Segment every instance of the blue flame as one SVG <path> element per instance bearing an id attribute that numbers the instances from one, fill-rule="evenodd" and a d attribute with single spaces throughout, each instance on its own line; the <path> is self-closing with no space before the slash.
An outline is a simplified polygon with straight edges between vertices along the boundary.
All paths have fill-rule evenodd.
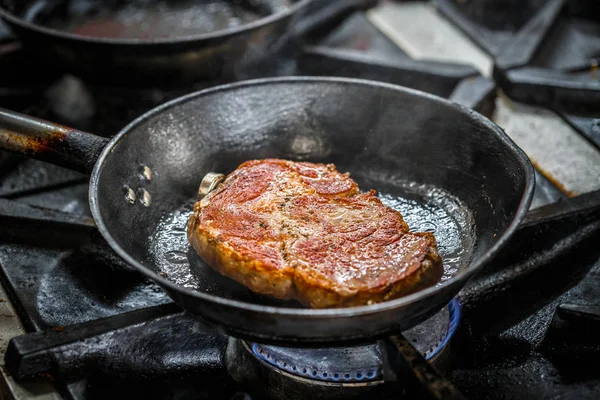
<path id="1" fill-rule="evenodd" d="M 328 382 L 362 382 L 380 380 L 383 376 L 383 366 L 372 367 L 349 371 L 319 371 L 308 366 L 302 366 L 291 364 L 277 358 L 257 344 L 253 342 L 252 350 L 256 357 L 269 364 L 297 376 Z M 430 360 L 442 351 L 447 345 L 456 331 L 459 324 L 461 313 L 460 305 L 457 299 L 453 299 L 448 305 L 449 317 L 448 330 L 438 345 L 425 355 L 426 360 Z"/>

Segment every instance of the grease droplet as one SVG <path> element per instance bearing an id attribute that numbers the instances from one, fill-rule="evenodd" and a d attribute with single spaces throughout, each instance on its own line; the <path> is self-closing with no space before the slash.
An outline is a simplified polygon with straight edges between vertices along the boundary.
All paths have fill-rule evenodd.
<path id="1" fill-rule="evenodd" d="M 419 226 L 417 230 L 424 232 L 433 232 L 433 233 L 437 230 L 437 226 L 435 223 L 431 222 L 424 222 Z"/>
<path id="2" fill-rule="evenodd" d="M 171 263 L 176 264 L 187 264 L 188 262 L 188 258 L 186 253 L 182 251 L 179 251 L 176 250 L 168 252 L 165 255 L 166 260 Z"/>
<path id="3" fill-rule="evenodd" d="M 187 238 L 187 225 L 183 226 L 178 226 L 171 229 L 171 234 L 174 236 L 186 236 Z"/>

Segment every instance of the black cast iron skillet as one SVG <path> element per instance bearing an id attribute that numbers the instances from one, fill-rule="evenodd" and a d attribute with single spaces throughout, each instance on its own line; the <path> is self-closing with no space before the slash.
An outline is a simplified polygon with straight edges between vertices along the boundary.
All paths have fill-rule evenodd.
<path id="1" fill-rule="evenodd" d="M 91 173 L 89 197 L 92 213 L 98 229 L 115 251 L 128 263 L 159 284 L 186 310 L 232 335 L 265 343 L 310 344 L 337 344 L 376 338 L 413 327 L 446 305 L 466 283 L 499 250 L 524 217 L 532 198 L 533 172 L 527 157 L 497 126 L 478 113 L 438 97 L 394 85 L 351 79 L 290 77 L 241 82 L 194 93 L 166 103 L 135 120 L 107 143 L 106 139 L 5 110 L 0 112 L 0 148 Z M 376 305 L 342 309 L 314 310 L 261 297 L 206 267 L 186 243 L 185 224 L 203 176 L 210 171 L 229 173 L 245 160 L 271 157 L 335 163 L 341 171 L 349 171 L 364 190 L 376 188 L 384 199 L 404 211 L 408 223 L 422 224 L 416 228 L 435 230 L 446 267 L 445 281 L 436 286 L 406 297 Z"/>
<path id="2" fill-rule="evenodd" d="M 283 44 L 300 38 L 318 28 L 356 10 L 373 6 L 378 0 L 178 0 L 169 2 L 150 0 L 0 0 L 0 16 L 19 38 L 32 58 L 46 66 L 70 73 L 94 84 L 117 86 L 171 87 L 208 79 L 239 80 L 241 71 L 273 53 Z M 239 11 L 234 15 L 255 14 L 259 19 L 251 19 L 237 26 L 228 26 L 226 17 L 232 9 Z M 170 4 L 169 9 L 178 11 L 161 11 L 159 2 Z M 290 7 L 282 10 L 272 6 L 285 3 Z M 106 16 L 98 23 L 97 15 Z"/>

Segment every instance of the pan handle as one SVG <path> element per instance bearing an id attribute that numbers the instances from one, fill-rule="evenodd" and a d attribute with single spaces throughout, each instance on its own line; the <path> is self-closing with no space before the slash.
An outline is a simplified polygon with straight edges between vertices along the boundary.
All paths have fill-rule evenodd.
<path id="1" fill-rule="evenodd" d="M 68 168 L 77 171 L 87 173 L 91 172 L 102 150 L 107 143 L 108 139 L 29 116 L 5 109 L 0 108 L 0 149 L 27 155 L 36 159 Z"/>
<path id="2" fill-rule="evenodd" d="M 394 382 L 401 381 L 409 386 L 419 393 L 418 398 L 426 399 L 447 400 L 467 400 L 451 382 L 447 379 L 417 351 L 411 343 L 403 335 L 395 335 L 382 340 L 381 345 L 384 358 L 384 381 L 389 382 Z"/>

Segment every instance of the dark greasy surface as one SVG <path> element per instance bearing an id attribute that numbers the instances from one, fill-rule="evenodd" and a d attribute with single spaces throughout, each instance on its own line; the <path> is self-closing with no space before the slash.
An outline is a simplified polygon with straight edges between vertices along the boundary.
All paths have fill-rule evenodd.
<path id="1" fill-rule="evenodd" d="M 600 377 L 597 370 L 591 367 L 600 354 L 597 325 L 592 326 L 589 319 L 568 327 L 568 336 L 563 332 L 558 333 L 559 337 L 553 336 L 551 322 L 559 304 L 570 303 L 598 306 L 600 274 L 600 267 L 596 261 L 592 268 L 579 284 L 569 291 L 520 323 L 497 336 L 473 338 L 469 336 L 465 351 L 468 357 L 456 355 L 460 368 L 452 374 L 452 380 L 468 398 L 493 399 L 596 399 L 600 396 Z M 548 343 L 542 343 L 545 337 L 549 338 Z M 588 248 L 594 245 L 590 244 L 580 250 Z M 600 238 L 595 234 L 595 242 Z"/>
<path id="2" fill-rule="evenodd" d="M 598 310 L 600 290 L 600 250 L 596 244 L 600 238 L 600 191 L 559 203 L 532 212 L 529 219 L 508 244 L 512 251 L 500 255 L 461 295 L 463 310 L 462 338 L 458 339 L 466 356 L 456 355 L 457 370 L 453 375 L 453 380 L 468 398 L 495 399 L 547 398 L 594 399 L 600 395 L 600 374 L 589 365 L 600 355 L 600 343 L 598 339 Z"/>
<path id="3" fill-rule="evenodd" d="M 88 241 L 89 231 L 68 227 L 72 234 L 55 239 L 59 229 L 65 231 L 65 226 L 41 226 L 37 224 L 38 231 L 48 237 L 33 241 L 27 238 L 27 230 L 32 226 L 25 226 L 24 230 L 14 229 L 8 236 L 5 230 L 3 236 L 9 240 L 0 245 L 1 250 L 0 263 L 7 269 L 12 265 L 16 269 L 10 272 L 5 281 L 12 287 L 16 289 L 17 303 L 27 316 L 23 321 L 29 329 L 37 330 L 83 322 L 132 310 L 171 302 L 170 298 L 154 284 L 143 279 L 120 261 L 107 247 L 97 234 L 92 233 Z M 17 264 L 10 261 L 18 260 Z"/>

